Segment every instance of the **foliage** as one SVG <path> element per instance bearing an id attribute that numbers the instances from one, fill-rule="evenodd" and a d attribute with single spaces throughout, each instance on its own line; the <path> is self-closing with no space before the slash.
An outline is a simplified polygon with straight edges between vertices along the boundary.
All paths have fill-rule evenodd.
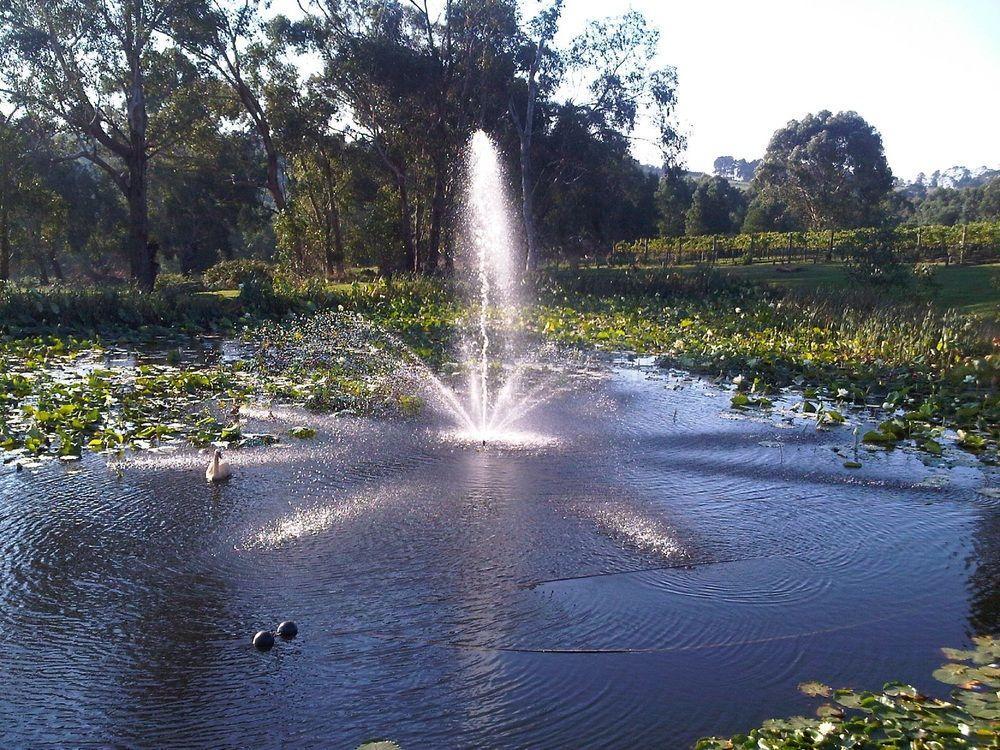
<path id="1" fill-rule="evenodd" d="M 944 436 L 944 428 L 961 429 L 982 439 L 983 458 L 991 461 L 1000 433 L 1000 397 L 991 384 L 1000 374 L 1000 358 L 989 338 L 974 321 L 948 313 L 942 315 L 924 307 L 898 304 L 862 308 L 843 298 L 801 297 L 740 285 L 733 279 L 706 272 L 692 278 L 645 269 L 555 275 L 535 322 L 538 330 L 561 342 L 662 356 L 662 363 L 723 378 L 740 377 L 774 387 L 798 386 L 809 396 L 833 403 L 865 405 L 899 414 L 905 427 L 885 448 L 905 439 L 932 451 Z M 955 444 L 966 449 L 973 444 L 960 437 Z"/>
<path id="2" fill-rule="evenodd" d="M 965 187 L 929 187 L 922 184 L 910 185 L 900 193 L 910 203 L 910 210 L 908 214 L 901 217 L 909 224 L 919 225 L 928 224 L 952 225 L 975 222 L 1000 221 L 1000 174 L 994 173 L 994 177 L 984 183 Z"/>
<path id="3" fill-rule="evenodd" d="M 798 687 L 806 696 L 826 699 L 813 716 L 767 721 L 760 727 L 728 739 L 706 738 L 695 744 L 696 750 L 789 750 L 803 748 L 830 750 L 874 750 L 878 748 L 909 748 L 913 750 L 943 750 L 947 748 L 974 748 L 997 747 L 1000 742 L 1000 643 L 994 637 L 975 637 L 973 650 L 942 649 L 949 661 L 933 673 L 936 680 L 953 688 L 948 700 L 925 695 L 912 686 L 897 682 L 887 683 L 880 691 L 834 690 L 819 683 L 804 683 Z"/>
<path id="4" fill-rule="evenodd" d="M 204 290 L 203 284 L 197 279 L 180 274 L 166 273 L 160 273 L 157 277 L 153 291 L 160 296 L 169 304 L 183 304 L 186 298 Z"/>
<path id="5" fill-rule="evenodd" d="M 694 191 L 694 187 L 692 181 L 686 177 L 683 170 L 676 166 L 671 166 L 665 170 L 659 181 L 654 199 L 658 216 L 658 232 L 661 237 L 674 237 L 684 234 L 686 215 L 690 207 Z"/>
<path id="6" fill-rule="evenodd" d="M 235 407 L 249 400 L 270 399 L 298 404 L 315 411 L 398 414 L 409 417 L 419 412 L 422 402 L 411 393 L 401 392 L 396 363 L 374 340 L 336 341 L 332 332 L 348 337 L 356 320 L 338 312 L 339 318 L 264 324 L 248 332 L 244 357 L 212 365 L 181 363 L 175 349 L 166 355 L 167 364 L 144 363 L 114 367 L 105 366 L 102 345 L 84 340 L 41 337 L 0 341 L 0 449 L 5 463 L 31 461 L 43 457 L 80 457 L 84 450 L 109 453 L 154 447 L 165 442 L 182 441 L 198 446 L 221 442 L 231 446 L 279 439 L 276 435 L 246 434 Z M 303 329 L 311 327 L 326 356 L 290 357 L 305 340 Z M 308 439 L 315 436 L 315 429 L 302 425 L 289 429 L 289 437 Z"/>
<path id="7" fill-rule="evenodd" d="M 798 260 L 843 260 L 857 258 L 869 248 L 888 245 L 901 260 L 906 262 L 959 261 L 970 263 L 988 263 L 1000 261 L 1000 222 L 990 223 L 983 222 L 962 226 L 896 226 L 887 237 L 885 228 L 865 228 L 833 231 L 789 232 L 757 232 L 732 235 L 708 235 L 678 238 L 655 238 L 617 243 L 615 253 L 635 255 L 642 262 L 660 264 L 685 264 L 707 259 L 709 251 L 716 249 L 718 261 L 741 259 L 749 253 L 755 261 L 776 260 L 791 262 Z"/>
<path id="8" fill-rule="evenodd" d="M 892 189 L 892 175 L 885 158 L 881 137 L 874 128 L 855 112 L 834 113 L 823 111 L 789 123 L 773 135 L 754 179 L 757 192 L 773 192 L 811 229 L 849 228 L 877 224 L 876 211 L 881 200 Z"/>
<path id="9" fill-rule="evenodd" d="M 246 284 L 252 284 L 262 286 L 273 284 L 274 272 L 272 266 L 260 260 L 242 259 L 222 261 L 214 265 L 203 274 L 202 280 L 206 287 L 217 290 L 236 289 Z"/>
<path id="10" fill-rule="evenodd" d="M 700 182 L 693 194 L 691 204 L 685 216 L 685 230 L 688 235 L 723 234 L 731 233 L 741 226 L 746 208 L 746 202 L 742 192 L 732 186 L 725 178 L 714 176 Z"/>

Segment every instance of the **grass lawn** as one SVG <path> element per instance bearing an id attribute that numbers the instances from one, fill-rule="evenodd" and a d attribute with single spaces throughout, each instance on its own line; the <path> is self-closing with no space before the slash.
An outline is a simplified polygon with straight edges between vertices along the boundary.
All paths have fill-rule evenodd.
<path id="1" fill-rule="evenodd" d="M 955 308 L 965 313 L 987 318 L 1000 317 L 1000 264 L 969 266 L 939 266 L 935 277 L 940 287 L 934 296 L 935 304 L 942 309 Z M 754 281 L 802 291 L 824 288 L 829 289 L 847 288 L 853 282 L 843 264 L 796 264 L 789 266 L 780 266 L 769 264 L 759 264 L 747 266 L 718 266 L 720 271 Z M 781 272 L 779 268 L 795 268 L 800 270 L 793 272 Z"/>

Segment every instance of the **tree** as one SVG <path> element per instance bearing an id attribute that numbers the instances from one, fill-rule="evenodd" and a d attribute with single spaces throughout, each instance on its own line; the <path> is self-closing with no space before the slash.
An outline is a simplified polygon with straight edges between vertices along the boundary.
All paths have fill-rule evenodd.
<path id="1" fill-rule="evenodd" d="M 537 256 L 534 200 L 536 189 L 533 154 L 533 143 L 536 126 L 535 112 L 540 90 L 540 78 L 544 81 L 544 88 L 553 89 L 561 66 L 560 57 L 549 48 L 557 30 L 564 0 L 552 0 L 551 4 L 536 16 L 530 24 L 533 40 L 528 43 L 527 56 L 530 62 L 524 75 L 522 101 L 518 107 L 513 89 L 509 96 L 508 110 L 518 138 L 521 182 L 521 195 L 522 219 L 526 249 L 525 265 L 530 268 L 536 261 Z M 548 70 L 543 70 L 542 65 L 549 60 Z"/>
<path id="2" fill-rule="evenodd" d="M 893 186 L 893 178 L 885 157 L 881 138 L 877 131 L 855 112 L 832 113 L 824 111 L 797 121 L 792 121 L 773 135 L 754 181 L 758 193 L 772 191 L 810 229 L 849 228 L 878 224 L 880 203 Z"/>
<path id="3" fill-rule="evenodd" d="M 528 43 L 529 54 L 521 57 L 530 61 L 524 78 L 514 82 L 521 89 L 514 98 L 522 97 L 523 107 L 510 107 L 520 146 L 522 186 L 522 203 L 527 250 L 526 264 L 530 267 L 535 261 L 535 210 L 533 202 L 538 180 L 532 154 L 533 134 L 542 124 L 534 115 L 541 88 L 537 82 L 544 75 L 547 88 L 555 92 L 563 73 L 578 73 L 586 84 L 581 88 L 587 94 L 579 99 L 572 98 L 556 106 L 549 105 L 553 115 L 564 118 L 566 106 L 578 111 L 580 120 L 595 137 L 606 140 L 629 139 L 642 115 L 648 115 L 658 131 L 657 141 L 666 162 L 672 163 L 683 144 L 683 139 L 673 121 L 677 88 L 677 71 L 671 67 L 653 68 L 659 37 L 658 30 L 649 27 L 642 13 L 630 11 L 617 18 L 593 21 L 563 50 L 550 50 L 550 43 L 556 32 L 562 3 L 554 2 L 530 24 L 536 40 Z M 518 113 L 523 109 L 523 119 Z"/>
<path id="4" fill-rule="evenodd" d="M 602 137 L 591 129 L 587 113 L 572 105 L 565 105 L 559 109 L 551 130 L 542 134 L 537 144 L 539 162 L 543 173 L 551 176 L 540 186 L 537 203 L 539 236 L 571 256 L 606 251 L 615 242 L 650 235 L 655 231 L 656 213 L 654 197 L 657 181 L 655 174 L 649 174 L 628 154 L 628 141 L 623 138 Z"/>
<path id="5" fill-rule="evenodd" d="M 760 160 L 748 161 L 744 159 L 737 159 L 731 156 L 727 155 L 716 158 L 713 163 L 713 174 L 730 179 L 748 182 L 752 180 L 760 163 Z"/>
<path id="6" fill-rule="evenodd" d="M 658 215 L 658 230 L 661 237 L 674 237 L 683 235 L 685 231 L 685 223 L 686 215 L 690 207 L 694 190 L 692 182 L 685 174 L 683 169 L 676 165 L 666 166 L 658 185 L 655 197 L 655 202 Z"/>
<path id="7" fill-rule="evenodd" d="M 156 245 L 149 238 L 148 175 L 150 161 L 183 135 L 191 120 L 201 114 L 194 93 L 195 71 L 161 42 L 175 17 L 186 12 L 191 0 L 6 0 L 0 4 L 0 46 L 4 51 L 3 70 L 7 94 L 16 104 L 58 120 L 79 145 L 76 157 L 88 159 L 108 173 L 127 201 L 129 221 L 128 250 L 131 276 L 144 288 L 151 290 L 157 271 Z"/>
<path id="8" fill-rule="evenodd" d="M 687 235 L 718 234 L 725 234 L 733 232 L 741 225 L 746 204 L 744 194 L 722 177 L 714 176 L 705 179 L 699 183 L 693 194 L 691 203 L 685 218 L 685 227 Z"/>
<path id="9" fill-rule="evenodd" d="M 17 215 L 29 201 L 28 194 L 38 177 L 33 173 L 28 155 L 29 148 L 27 138 L 15 119 L 17 112 L 16 108 L 0 120 L 0 281 L 6 281 L 10 279 L 13 246 L 12 235 Z"/>
<path id="10" fill-rule="evenodd" d="M 803 224 L 781 199 L 771 189 L 761 192 L 755 193 L 749 203 L 741 230 L 745 233 L 768 232 L 772 231 L 783 232 L 800 231 L 804 228 Z"/>
<path id="11" fill-rule="evenodd" d="M 249 123 L 251 130 L 258 138 L 265 165 L 264 185 L 279 215 L 287 206 L 287 180 L 283 170 L 283 158 L 275 121 L 281 117 L 280 112 L 289 107 L 298 83 L 298 72 L 281 58 L 286 48 L 280 36 L 288 22 L 280 17 L 269 22 L 262 17 L 260 0 L 243 0 L 235 3 L 213 0 L 201 0 L 203 4 L 193 11 L 175 19 L 172 30 L 174 40 L 224 85 Z"/>

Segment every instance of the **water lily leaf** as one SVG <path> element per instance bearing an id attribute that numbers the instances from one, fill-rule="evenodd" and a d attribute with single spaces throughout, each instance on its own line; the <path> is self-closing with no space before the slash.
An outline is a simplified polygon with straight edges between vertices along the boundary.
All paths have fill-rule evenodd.
<path id="1" fill-rule="evenodd" d="M 813 697 L 829 697 L 832 693 L 832 689 L 828 686 L 822 683 L 814 681 L 807 682 L 804 682 L 798 685 L 798 690 L 804 694 Z"/>
<path id="2" fill-rule="evenodd" d="M 934 679 L 945 684 L 958 685 L 968 682 L 970 678 L 969 674 L 970 668 L 966 665 L 954 663 L 948 663 L 933 672 Z"/>
<path id="3" fill-rule="evenodd" d="M 287 433 L 291 436 L 300 439 L 310 439 L 316 436 L 316 430 L 312 428 L 304 426 L 298 426 L 290 429 Z"/>
<path id="4" fill-rule="evenodd" d="M 936 441 L 932 439 L 927 439 L 918 444 L 921 449 L 933 455 L 939 456 L 942 455 L 943 450 L 941 445 Z"/>
<path id="5" fill-rule="evenodd" d="M 897 441 L 894 435 L 888 434 L 884 432 L 876 430 L 872 430 L 865 433 L 862 438 L 862 442 L 866 444 L 888 446 L 894 445 Z"/>

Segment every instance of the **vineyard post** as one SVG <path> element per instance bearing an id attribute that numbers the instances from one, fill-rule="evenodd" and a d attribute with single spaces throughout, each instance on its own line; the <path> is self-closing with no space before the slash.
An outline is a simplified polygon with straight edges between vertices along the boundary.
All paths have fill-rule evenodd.
<path id="1" fill-rule="evenodd" d="M 683 243 L 683 236 L 678 236 L 677 243 L 677 251 L 675 265 L 680 265 L 682 261 Z"/>
<path id="2" fill-rule="evenodd" d="M 790 231 L 787 235 L 787 256 L 786 263 L 791 264 L 791 260 L 793 248 L 793 236 Z"/>
<path id="3" fill-rule="evenodd" d="M 713 235 L 712 244 L 712 258 L 711 263 L 714 267 L 717 263 L 718 257 L 718 239 L 716 235 Z"/>
<path id="4" fill-rule="evenodd" d="M 916 230 L 916 260 L 918 261 L 922 260 L 921 249 L 921 228 L 919 225 Z"/>
<path id="5" fill-rule="evenodd" d="M 963 224 L 961 238 L 959 258 L 959 265 L 964 265 L 965 260 L 965 256 L 967 235 L 967 225 Z"/>
<path id="6" fill-rule="evenodd" d="M 832 262 L 833 253 L 834 245 L 834 230 L 830 229 L 829 239 L 826 257 L 826 262 Z M 816 256 L 816 260 L 818 263 L 818 252 Z"/>

